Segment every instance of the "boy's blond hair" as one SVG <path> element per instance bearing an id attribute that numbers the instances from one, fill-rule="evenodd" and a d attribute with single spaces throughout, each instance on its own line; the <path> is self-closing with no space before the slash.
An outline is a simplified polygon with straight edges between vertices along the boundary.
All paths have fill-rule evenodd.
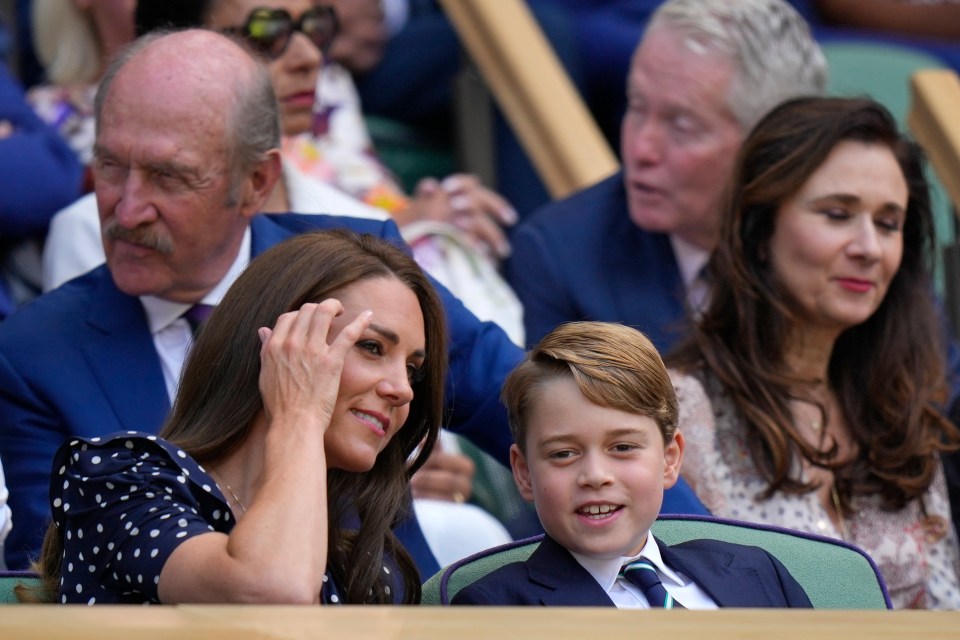
<path id="1" fill-rule="evenodd" d="M 665 445 L 673 439 L 677 424 L 678 406 L 674 389 L 660 355 L 649 339 L 637 330 L 620 324 L 601 322 L 573 322 L 558 326 L 528 352 L 525 358 L 508 376 L 500 396 L 507 408 L 513 439 L 524 453 L 528 413 L 540 390 L 547 383 L 561 376 L 571 376 L 583 395 L 593 404 L 653 418 L 658 423 Z"/>

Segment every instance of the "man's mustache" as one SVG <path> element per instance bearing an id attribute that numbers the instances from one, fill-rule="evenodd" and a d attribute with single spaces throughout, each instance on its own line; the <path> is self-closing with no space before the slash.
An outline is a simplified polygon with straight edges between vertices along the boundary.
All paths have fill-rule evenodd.
<path id="1" fill-rule="evenodd" d="M 115 217 L 111 217 L 104 224 L 102 232 L 105 237 L 116 240 L 121 240 L 152 249 L 167 255 L 172 254 L 174 249 L 172 239 L 167 235 L 151 225 L 142 225 L 131 229 L 120 225 Z"/>

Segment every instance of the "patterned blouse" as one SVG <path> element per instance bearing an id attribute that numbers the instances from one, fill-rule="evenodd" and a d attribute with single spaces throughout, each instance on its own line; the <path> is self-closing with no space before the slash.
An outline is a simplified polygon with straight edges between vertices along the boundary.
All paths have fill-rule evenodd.
<path id="1" fill-rule="evenodd" d="M 371 141 L 356 88 L 351 75 L 342 67 L 335 63 L 327 63 L 322 68 L 318 80 L 317 103 L 314 108 L 314 119 L 311 130 L 297 135 L 284 137 L 282 148 L 284 159 L 293 163 L 304 174 L 335 187 L 370 205 L 383 209 L 393 214 L 409 206 L 409 199 L 389 169 L 381 162 Z"/>
<path id="2" fill-rule="evenodd" d="M 53 520 L 65 535 L 59 598 L 61 603 L 160 603 L 157 588 L 161 571 L 168 557 L 182 542 L 194 536 L 212 531 L 229 534 L 235 522 L 224 495 L 209 474 L 192 458 L 176 446 L 153 435 L 136 432 L 127 432 L 90 440 L 71 439 L 58 450 L 54 460 L 54 474 L 50 491 Z M 324 604 L 337 604 L 340 599 L 330 574 L 324 577 L 321 599 Z"/>
<path id="3" fill-rule="evenodd" d="M 738 410 L 717 380 L 708 376 L 706 385 L 696 378 L 671 371 L 679 403 L 679 427 L 686 440 L 682 472 L 706 507 L 716 516 L 785 527 L 837 538 L 843 537 L 829 516 L 816 492 L 794 495 L 778 493 L 771 499 L 761 502 L 755 497 L 768 486 L 753 464 Z M 885 581 L 895 608 L 960 609 L 960 568 L 956 535 L 953 529 L 944 476 L 942 468 L 923 497 L 894 512 L 884 510 L 878 496 L 855 496 L 852 501 L 852 513 L 843 515 L 848 537 L 846 541 L 864 549 L 876 562 Z"/>

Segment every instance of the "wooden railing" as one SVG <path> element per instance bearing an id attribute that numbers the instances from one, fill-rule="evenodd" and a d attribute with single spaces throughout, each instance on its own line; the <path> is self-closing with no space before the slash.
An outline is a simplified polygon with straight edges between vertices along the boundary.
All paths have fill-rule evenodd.
<path id="1" fill-rule="evenodd" d="M 960 80 L 954 71 L 946 69 L 920 70 L 913 75 L 911 83 L 912 96 L 908 124 L 916 139 L 923 147 L 937 175 L 948 193 L 955 211 L 960 211 Z"/>
<path id="2" fill-rule="evenodd" d="M 957 224 L 956 214 L 960 209 L 960 80 L 954 71 L 947 69 L 927 69 L 916 72 L 911 79 L 911 107 L 908 117 L 908 124 L 916 139 L 924 149 L 950 200 L 954 214 L 954 229 Z M 954 339 L 960 340 L 960 241 L 942 245 L 941 252 L 943 271 L 943 302 Z"/>
<path id="3" fill-rule="evenodd" d="M 745 638 L 776 638 L 780 640 L 894 640 L 909 638 L 928 640 L 955 640 L 960 626 L 960 612 L 740 609 L 710 611 L 620 610 L 610 607 L 495 607 L 359 606 L 347 607 L 243 605 L 84 606 L 70 605 L 5 605 L 0 613 L 4 638 L 32 640 L 67 638 L 74 640 L 164 640 L 175 637 L 179 640 L 324 640 L 348 638 L 355 640 L 477 640 L 520 638 L 527 640 L 560 640 L 599 637 L 609 640 L 636 640 L 640 638 L 709 638 L 713 640 L 739 640 Z"/>
<path id="4" fill-rule="evenodd" d="M 560 198 L 609 176 L 619 168 L 617 160 L 526 5 L 520 0 L 439 0 L 441 5 L 519 139 L 552 197 Z"/>

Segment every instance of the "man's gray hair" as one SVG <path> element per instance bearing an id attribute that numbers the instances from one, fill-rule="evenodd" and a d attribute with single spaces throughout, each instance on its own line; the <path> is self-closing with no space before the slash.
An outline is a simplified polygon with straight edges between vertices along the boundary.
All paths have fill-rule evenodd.
<path id="1" fill-rule="evenodd" d="M 238 190 L 243 178 L 264 158 L 269 151 L 281 147 L 281 135 L 279 105 L 274 91 L 268 69 L 262 62 L 253 57 L 253 77 L 242 83 L 237 89 L 237 98 L 234 102 L 228 128 L 233 133 L 230 145 L 233 175 L 230 193 L 232 202 L 238 197 Z"/>
<path id="2" fill-rule="evenodd" d="M 250 53 L 247 47 L 240 41 L 229 38 L 251 57 L 251 74 L 239 74 L 234 89 L 235 98 L 227 118 L 229 166 L 231 173 L 228 206 L 236 203 L 243 178 L 263 159 L 269 151 L 280 147 L 281 137 L 279 107 L 266 66 Z M 98 136 L 104 102 L 114 80 L 121 69 L 130 61 L 154 42 L 175 32 L 166 30 L 156 30 L 142 36 L 122 50 L 111 60 L 99 85 L 94 102 L 95 128 Z"/>
<path id="3" fill-rule="evenodd" d="M 659 27 L 666 27 L 683 36 L 688 47 L 697 52 L 716 52 L 728 57 L 734 65 L 735 71 L 727 99 L 729 108 L 744 130 L 748 131 L 767 113 L 784 100 L 803 95 L 819 95 L 825 92 L 828 72 L 826 60 L 819 46 L 812 38 L 808 23 L 784 0 L 667 0 L 656 10 L 648 24 L 647 33 Z"/>

